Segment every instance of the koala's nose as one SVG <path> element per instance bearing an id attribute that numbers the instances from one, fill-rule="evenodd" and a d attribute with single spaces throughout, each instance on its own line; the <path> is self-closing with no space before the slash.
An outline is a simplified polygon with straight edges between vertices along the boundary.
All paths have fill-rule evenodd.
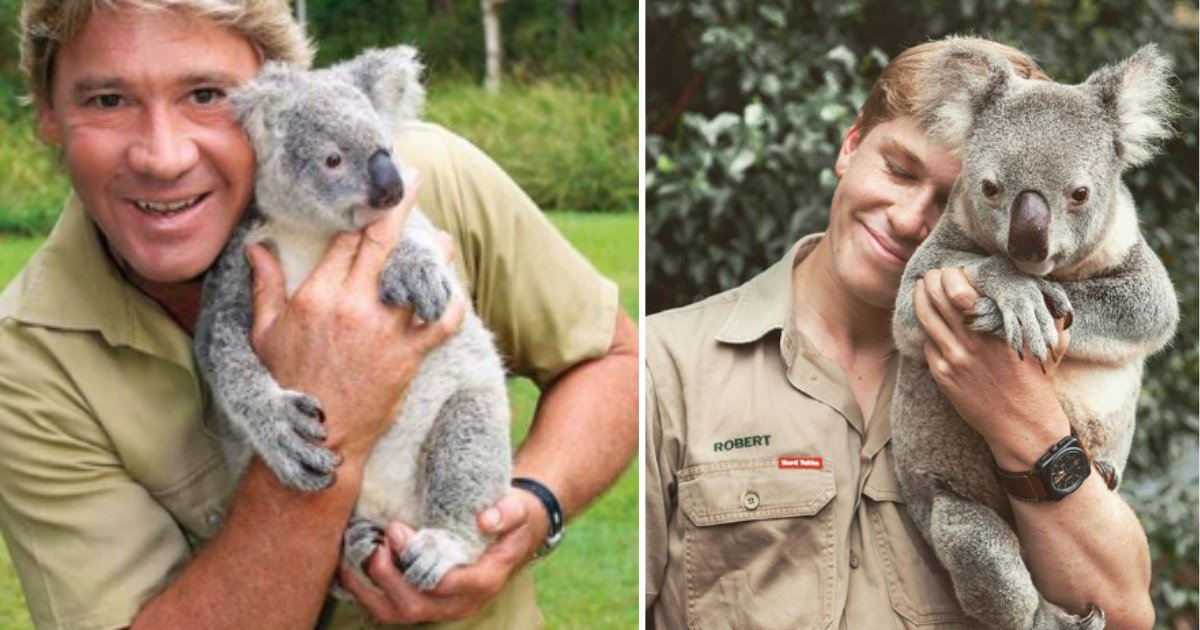
<path id="1" fill-rule="evenodd" d="M 396 205 L 404 195 L 404 184 L 395 165 L 387 151 L 380 150 L 372 154 L 368 161 L 368 172 L 370 183 L 368 202 L 371 207 L 377 209 L 387 208 Z"/>
<path id="2" fill-rule="evenodd" d="M 1044 197 L 1036 191 L 1027 190 L 1020 193 L 1014 201 L 1011 209 L 1010 228 L 1008 239 L 1008 253 L 1014 260 L 1036 263 L 1044 261 L 1048 255 L 1050 211 Z"/>

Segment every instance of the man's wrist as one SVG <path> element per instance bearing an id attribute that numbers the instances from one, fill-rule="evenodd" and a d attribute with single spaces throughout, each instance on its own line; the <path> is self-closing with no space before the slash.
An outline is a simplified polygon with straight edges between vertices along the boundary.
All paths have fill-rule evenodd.
<path id="1" fill-rule="evenodd" d="M 1015 421 L 1002 425 L 1005 431 L 989 438 L 985 437 L 997 466 L 1004 470 L 1019 471 L 1030 470 L 1049 448 L 1071 432 L 1071 426 L 1060 410 L 1053 418 L 1048 418 L 1044 421 Z"/>
<path id="2" fill-rule="evenodd" d="M 512 485 L 534 499 L 534 502 L 541 506 L 540 512 L 546 514 L 544 518 L 533 517 L 540 526 L 534 532 L 542 532 L 538 538 L 539 544 L 535 555 L 539 557 L 546 555 L 555 549 L 561 541 L 565 532 L 565 517 L 557 497 L 551 489 L 536 479 L 518 476 L 513 478 Z"/>

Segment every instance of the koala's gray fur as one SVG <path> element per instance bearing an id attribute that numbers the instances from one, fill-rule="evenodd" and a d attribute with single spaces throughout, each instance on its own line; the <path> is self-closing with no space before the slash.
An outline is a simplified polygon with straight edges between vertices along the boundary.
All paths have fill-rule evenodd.
<path id="1" fill-rule="evenodd" d="M 281 389 L 260 362 L 249 343 L 253 304 L 251 273 L 242 251 L 247 242 L 270 241 L 284 268 L 290 295 L 312 270 L 336 232 L 361 229 L 398 203 L 404 185 L 390 156 L 394 124 L 416 116 L 425 97 L 414 49 L 372 50 L 355 59 L 324 70 L 309 71 L 269 62 L 255 82 L 231 94 L 230 100 L 255 149 L 257 165 L 256 211 L 249 214 L 205 280 L 203 304 L 196 331 L 197 360 L 233 433 L 257 453 L 285 485 L 314 492 L 332 484 L 337 455 L 316 443 L 325 436 L 320 402 L 306 393 Z M 345 561 L 367 581 L 360 568 L 381 541 L 382 527 L 391 521 L 403 521 L 417 530 L 399 561 L 408 581 L 423 590 L 432 590 L 451 567 L 475 562 L 488 542 L 477 530 L 476 514 L 505 494 L 510 481 L 509 411 L 503 366 L 490 336 L 474 313 L 468 313 L 459 331 L 428 354 L 410 385 L 394 426 L 380 439 L 368 461 L 356 510 L 345 537 Z M 453 271 L 442 259 L 434 242 L 435 229 L 418 210 L 414 210 L 380 277 L 380 299 L 389 304 L 410 306 L 425 322 L 439 319 L 453 294 L 462 294 Z M 251 454 L 234 441 L 229 452 L 235 468 L 243 470 Z M 335 167 L 326 159 L 335 153 L 341 157 Z"/>
<path id="2" fill-rule="evenodd" d="M 918 120 L 937 142 L 960 149 L 963 169 L 953 188 L 945 216 L 909 261 L 898 293 L 893 334 L 902 356 L 892 410 L 895 461 L 908 509 L 951 576 L 960 602 L 967 614 L 997 629 L 1103 628 L 1103 613 L 1078 619 L 1039 595 L 1023 562 L 1006 491 L 994 480 L 992 455 L 980 435 L 963 422 L 936 385 L 923 358 L 924 332 L 915 317 L 911 298 L 915 282 L 931 269 L 962 266 L 982 296 L 974 307 L 972 328 L 996 334 L 1042 361 L 1058 339 L 1053 318 L 1073 317 L 1069 348 L 1054 377 L 1054 387 L 1064 411 L 1094 460 L 1106 461 L 1122 472 L 1130 449 L 1143 360 L 1171 340 L 1178 318 L 1177 302 L 1167 273 L 1138 230 L 1135 204 L 1120 174 L 1151 159 L 1157 142 L 1169 135 L 1169 62 L 1150 44 L 1122 63 L 1103 68 L 1078 87 L 1026 80 L 1014 75 L 1007 62 L 967 40 L 957 40 L 932 61 L 919 80 Z M 1073 204 L 1071 195 L 1082 186 L 1091 191 L 1083 204 Z"/>

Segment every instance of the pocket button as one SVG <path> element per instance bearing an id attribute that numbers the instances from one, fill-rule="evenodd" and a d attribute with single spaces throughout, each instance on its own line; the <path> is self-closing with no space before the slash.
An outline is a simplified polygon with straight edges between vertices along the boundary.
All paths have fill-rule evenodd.
<path id="1" fill-rule="evenodd" d="M 760 499 L 756 492 L 748 491 L 741 496 L 741 502 L 744 508 L 752 511 L 757 509 L 760 503 Z"/>

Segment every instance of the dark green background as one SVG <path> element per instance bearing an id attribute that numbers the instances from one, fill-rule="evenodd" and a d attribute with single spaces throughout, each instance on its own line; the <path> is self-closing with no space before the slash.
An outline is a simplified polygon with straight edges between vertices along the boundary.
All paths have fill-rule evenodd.
<path id="1" fill-rule="evenodd" d="M 757 3 L 723 0 L 649 2 L 646 29 L 646 162 L 646 313 L 681 305 L 740 284 L 779 258 L 800 235 L 823 229 L 836 179 L 831 171 L 840 141 L 882 67 L 905 47 L 951 34 L 981 34 L 1031 53 L 1055 80 L 1077 84 L 1102 65 L 1126 58 L 1142 45 L 1155 41 L 1174 62 L 1180 111 L 1173 124 L 1179 133 L 1152 164 L 1125 176 L 1139 206 L 1144 232 L 1173 275 L 1183 315 L 1174 345 L 1148 362 L 1134 445 L 1122 492 L 1135 508 L 1149 536 L 1153 563 L 1153 592 L 1160 628 L 1197 627 L 1197 162 L 1197 11 L 1194 2 L 1087 0 L 1018 0 L 930 2 L 765 0 Z"/>

